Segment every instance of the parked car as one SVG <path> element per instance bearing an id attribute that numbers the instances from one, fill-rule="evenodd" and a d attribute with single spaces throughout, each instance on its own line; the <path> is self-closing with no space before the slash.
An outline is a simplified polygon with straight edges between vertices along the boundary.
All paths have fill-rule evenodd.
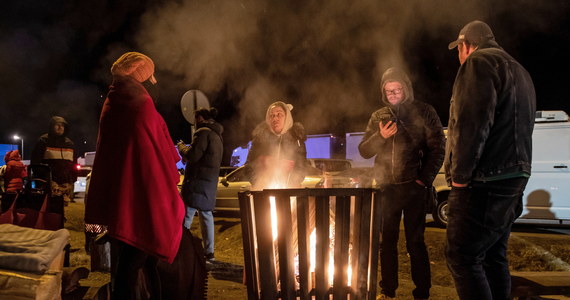
<path id="1" fill-rule="evenodd" d="M 221 178 L 218 185 L 216 200 L 216 210 L 235 211 L 239 211 L 238 193 L 241 191 L 247 191 L 251 189 L 250 176 L 242 166 L 230 173 L 226 176 Z M 324 172 L 317 168 L 313 167 L 308 167 L 304 180 L 301 184 L 302 187 L 311 188 L 352 188 L 357 187 L 357 181 L 352 177 L 339 174 L 332 174 L 328 172 Z"/>
<path id="2" fill-rule="evenodd" d="M 342 177 L 349 178 L 348 180 L 352 183 L 352 187 L 361 188 L 377 188 L 376 183 L 374 179 L 374 167 L 361 167 L 355 168 L 353 167 L 340 172 L 337 175 L 337 177 Z"/>
<path id="3" fill-rule="evenodd" d="M 561 111 L 538 111 L 536 116 L 533 137 L 532 173 L 523 195 L 523 212 L 516 222 L 521 223 L 558 225 L 570 225 L 570 124 L 567 113 Z M 433 211 L 434 222 L 442 226 L 447 226 L 447 199 L 450 189 L 447 185 L 444 173 L 442 168 L 436 177 L 434 183 L 437 193 L 437 204 Z"/>
<path id="4" fill-rule="evenodd" d="M 352 164 L 350 160 L 344 159 L 339 159 L 317 158 L 309 158 L 308 161 L 311 166 L 317 168 L 323 172 L 327 172 L 330 174 L 338 174 L 338 172 L 344 171 L 352 168 Z"/>
<path id="5" fill-rule="evenodd" d="M 75 197 L 81 196 L 85 194 L 87 185 L 87 177 L 90 172 L 91 172 L 92 168 L 89 166 L 84 166 L 78 165 L 76 166 L 78 178 L 77 179 L 74 184 L 74 193 Z"/>
<path id="6" fill-rule="evenodd" d="M 231 166 L 224 166 L 220 167 L 219 177 L 224 177 L 230 173 L 238 168 L 239 167 Z"/>

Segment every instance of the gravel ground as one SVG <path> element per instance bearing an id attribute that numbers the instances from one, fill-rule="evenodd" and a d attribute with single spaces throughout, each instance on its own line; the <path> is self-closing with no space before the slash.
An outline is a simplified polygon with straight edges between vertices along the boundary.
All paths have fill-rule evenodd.
<path id="1" fill-rule="evenodd" d="M 240 219 L 235 217 L 216 215 L 215 223 L 216 233 L 215 245 L 216 249 L 216 261 L 208 264 L 208 299 L 247 299 L 246 286 L 242 284 L 243 280 L 243 269 L 244 261 Z M 510 241 L 509 252 L 510 265 L 513 271 L 568 271 L 570 260 L 570 243 L 567 235 L 562 235 L 558 238 L 551 238 L 546 243 L 540 234 L 514 233 Z M 432 299 L 444 300 L 449 299 L 458 299 L 451 276 L 446 266 L 443 252 L 445 241 L 445 231 L 434 227 L 429 222 L 426 234 L 426 242 L 430 256 L 432 275 Z M 70 258 L 70 266 L 82 266 L 90 268 L 90 257 L 85 252 L 84 247 L 83 218 L 84 207 L 81 200 L 66 207 L 66 228 L 70 231 L 72 240 L 71 244 L 72 250 Z M 400 286 L 397 292 L 397 297 L 403 299 L 410 299 L 413 286 L 409 272 L 410 262 L 405 249 L 405 242 L 402 232 L 399 247 L 399 278 Z M 88 281 L 104 282 L 109 280 L 109 273 L 91 272 Z M 196 236 L 200 237 L 197 217 L 190 231 Z"/>

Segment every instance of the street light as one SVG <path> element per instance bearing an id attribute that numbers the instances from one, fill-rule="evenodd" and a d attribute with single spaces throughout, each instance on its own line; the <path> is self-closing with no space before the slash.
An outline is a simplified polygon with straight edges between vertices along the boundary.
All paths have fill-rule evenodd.
<path id="1" fill-rule="evenodd" d="M 15 140 L 21 140 L 21 159 L 24 160 L 24 139 L 21 137 L 17 135 L 14 135 L 13 138 Z"/>

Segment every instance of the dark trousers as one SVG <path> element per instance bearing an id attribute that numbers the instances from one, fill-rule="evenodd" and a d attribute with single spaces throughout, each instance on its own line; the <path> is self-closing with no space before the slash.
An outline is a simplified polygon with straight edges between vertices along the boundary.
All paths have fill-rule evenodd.
<path id="1" fill-rule="evenodd" d="M 429 190 L 413 182 L 404 184 L 388 185 L 381 189 L 381 210 L 382 218 L 380 251 L 381 277 L 380 286 L 383 294 L 394 298 L 398 284 L 398 253 L 397 246 L 399 237 L 401 216 L 403 212 L 406 247 L 410 257 L 412 279 L 416 287 L 413 291 L 413 296 L 417 298 L 428 298 L 431 285 L 431 275 L 428 254 L 424 240 L 426 205 L 426 198 Z"/>
<path id="2" fill-rule="evenodd" d="M 461 188 L 452 188 L 448 198 L 449 209 L 447 231 L 447 241 L 446 252 L 447 264 L 452 274 L 459 297 L 463 300 L 468 299 L 480 300 L 491 299 L 510 299 L 511 282 L 507 257 L 507 246 L 512 224 L 522 211 L 522 197 L 528 178 L 521 177 L 497 181 L 484 182 L 474 182 L 471 187 Z"/>
<path id="3" fill-rule="evenodd" d="M 157 267 L 158 259 L 140 250 L 121 241 L 111 238 L 111 300 L 154 300 L 161 299 L 161 290 L 160 279 Z"/>

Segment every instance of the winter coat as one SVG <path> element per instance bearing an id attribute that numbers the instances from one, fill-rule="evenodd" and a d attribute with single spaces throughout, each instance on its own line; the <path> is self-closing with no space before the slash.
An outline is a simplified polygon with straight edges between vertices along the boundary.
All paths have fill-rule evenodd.
<path id="1" fill-rule="evenodd" d="M 22 163 L 20 154 L 17 149 L 9 152 L 5 155 L 6 169 L 4 176 L 4 183 L 5 191 L 9 193 L 14 193 L 19 192 L 23 190 L 23 178 L 27 177 L 27 171 L 25 165 Z"/>
<path id="2" fill-rule="evenodd" d="M 358 148 L 362 157 L 367 159 L 375 156 L 375 177 L 379 185 L 404 183 L 419 180 L 427 186 L 431 186 L 443 162 L 445 139 L 442 126 L 439 117 L 431 105 L 414 100 L 412 85 L 407 75 L 402 72 L 395 72 L 393 68 L 386 70 L 382 80 L 382 91 L 385 84 L 390 81 L 398 81 L 403 87 L 405 97 L 398 105 L 394 106 L 389 103 L 384 92 L 382 92 L 382 101 L 387 105 L 372 113 L 368 122 L 365 134 Z M 378 123 L 391 120 L 397 124 L 397 133 L 387 139 L 381 136 Z"/>
<path id="3" fill-rule="evenodd" d="M 69 132 L 69 126 L 65 119 L 59 116 L 55 116 L 50 119 L 48 132 L 40 137 L 32 152 L 31 164 L 47 164 L 50 168 L 52 181 L 53 181 L 59 184 L 73 184 L 77 179 L 77 173 L 75 168 L 74 151 L 74 144 L 67 136 Z M 63 135 L 59 136 L 54 133 L 54 125 L 57 123 L 63 123 L 65 129 Z"/>
<path id="4" fill-rule="evenodd" d="M 536 104 L 535 90 L 531 77 L 523 67 L 493 40 L 481 45 L 470 55 L 459 69 L 455 80 L 451 102 L 447 144 L 446 148 L 445 167 L 447 180 L 462 184 L 472 181 L 484 181 L 523 175 L 531 173 L 532 141 Z"/>
<path id="5" fill-rule="evenodd" d="M 306 148 L 305 144 L 306 138 L 304 127 L 299 123 L 293 123 L 291 128 L 285 133 L 281 135 L 276 135 L 271 131 L 267 122 L 263 122 L 254 129 L 252 143 L 247 159 L 246 166 L 247 170 L 251 175 L 252 189 L 276 188 L 299 187 L 305 176 L 305 170 L 308 164 L 306 158 Z"/>
<path id="6" fill-rule="evenodd" d="M 175 163 L 180 160 L 164 120 L 156 110 L 151 97 L 142 84 L 129 76 L 114 76 L 113 81 L 101 112 L 96 153 L 86 201 L 85 222 L 89 224 L 108 225 L 108 234 L 112 237 L 172 264 L 179 248 L 183 228 L 182 224 L 185 212 L 184 204 L 178 191 L 179 174 Z"/>
<path id="7" fill-rule="evenodd" d="M 186 205 L 204 211 L 210 211 L 214 209 L 216 201 L 216 194 L 220 168 L 223 152 L 223 145 L 221 136 L 223 129 L 222 125 L 211 119 L 198 125 L 190 146 L 183 146 L 179 151 L 181 156 L 187 161 L 182 189 L 182 196 Z"/>

